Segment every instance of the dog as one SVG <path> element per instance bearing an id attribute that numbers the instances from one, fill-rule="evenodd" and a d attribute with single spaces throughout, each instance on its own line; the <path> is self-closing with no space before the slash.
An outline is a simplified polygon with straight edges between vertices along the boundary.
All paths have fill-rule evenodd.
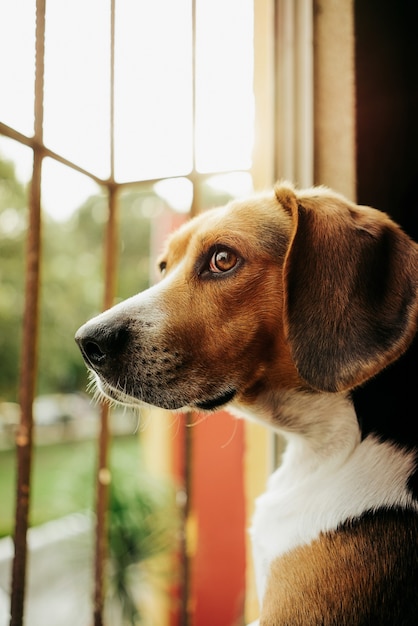
<path id="1" fill-rule="evenodd" d="M 261 606 L 259 624 L 265 626 L 417 625 L 418 621 L 418 417 L 416 408 L 418 292 L 418 246 L 387 215 L 375 209 L 357 205 L 325 187 L 298 190 L 288 183 L 278 183 L 272 191 L 199 214 L 170 236 L 158 263 L 162 281 L 90 320 L 77 331 L 76 338 L 88 368 L 94 372 L 101 393 L 112 400 L 126 404 L 144 403 L 171 410 L 213 411 L 226 405 L 235 415 L 263 423 L 288 441 L 281 465 L 269 479 L 266 492 L 257 499 L 251 531 L 257 588 Z"/>

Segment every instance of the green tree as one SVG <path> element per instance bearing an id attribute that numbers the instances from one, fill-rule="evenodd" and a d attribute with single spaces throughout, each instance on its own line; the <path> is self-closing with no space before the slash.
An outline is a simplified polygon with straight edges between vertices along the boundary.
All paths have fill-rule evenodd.
<path id="1" fill-rule="evenodd" d="M 21 339 L 21 331 L 23 311 L 25 230 L 27 217 L 27 189 L 17 179 L 13 163 L 0 159 L 0 356 L 0 398 L 11 400 L 16 400 L 19 356 Z"/>

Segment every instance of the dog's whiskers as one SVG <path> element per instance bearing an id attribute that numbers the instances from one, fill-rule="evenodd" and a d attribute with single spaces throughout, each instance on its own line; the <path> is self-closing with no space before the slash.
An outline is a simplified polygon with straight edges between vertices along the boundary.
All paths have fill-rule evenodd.
<path id="1" fill-rule="evenodd" d="M 235 437 L 237 430 L 237 419 L 233 419 L 233 422 L 234 426 L 233 431 L 229 438 L 225 443 L 221 445 L 222 450 L 223 449 L 230 445 L 233 440 Z"/>
<path id="2" fill-rule="evenodd" d="M 203 414 L 199 414 L 199 417 L 195 421 L 189 422 L 185 425 L 189 428 L 190 428 L 194 427 L 207 420 L 208 416 L 209 415 Z"/>

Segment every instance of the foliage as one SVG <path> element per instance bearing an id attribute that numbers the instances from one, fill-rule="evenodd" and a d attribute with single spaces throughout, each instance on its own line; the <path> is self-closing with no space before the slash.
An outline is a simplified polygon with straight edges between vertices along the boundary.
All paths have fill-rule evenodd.
<path id="1" fill-rule="evenodd" d="M 14 389 L 18 373 L 23 304 L 24 250 L 25 213 L 27 190 L 17 181 L 13 164 L 0 160 L 0 352 L 1 356 L 0 367 L 0 398 L 3 394 L 6 399 L 15 399 L 10 391 Z"/>
<path id="2" fill-rule="evenodd" d="M 129 467 L 119 461 L 119 465 L 112 467 L 112 480 L 110 488 L 109 517 L 108 522 L 109 528 L 110 594 L 117 598 L 126 622 L 134 626 L 141 623 L 141 605 L 136 596 L 137 587 L 141 585 L 149 572 L 144 570 L 147 563 L 152 558 L 172 551 L 175 546 L 179 520 L 174 500 L 174 492 L 171 486 L 158 479 L 153 478 L 147 473 L 138 468 Z"/>

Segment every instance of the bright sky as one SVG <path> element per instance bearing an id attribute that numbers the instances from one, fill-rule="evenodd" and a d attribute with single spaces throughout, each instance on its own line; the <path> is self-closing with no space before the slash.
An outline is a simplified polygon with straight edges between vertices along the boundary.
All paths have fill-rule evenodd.
<path id="1" fill-rule="evenodd" d="M 192 65 L 192 37 L 191 0 L 116 0 L 115 119 L 115 175 L 119 182 L 188 174 L 193 164 Z M 110 0 L 56 0 L 47 2 L 46 31 L 44 140 L 48 147 L 104 179 L 110 174 Z M 196 113 L 195 157 L 197 169 L 202 172 L 246 169 L 250 167 L 253 138 L 253 97 L 252 0 L 197 0 Z M 33 133 L 33 95 L 35 0 L 3 0 L 0 4 L 0 57 L 1 77 L 0 120 L 30 137 Z M 57 219 L 66 218 L 86 197 L 98 190 L 91 180 L 47 158 L 43 171 L 43 205 Z M 23 180 L 30 178 L 31 152 L 0 136 L 0 155 L 15 160 L 19 177 Z"/>

